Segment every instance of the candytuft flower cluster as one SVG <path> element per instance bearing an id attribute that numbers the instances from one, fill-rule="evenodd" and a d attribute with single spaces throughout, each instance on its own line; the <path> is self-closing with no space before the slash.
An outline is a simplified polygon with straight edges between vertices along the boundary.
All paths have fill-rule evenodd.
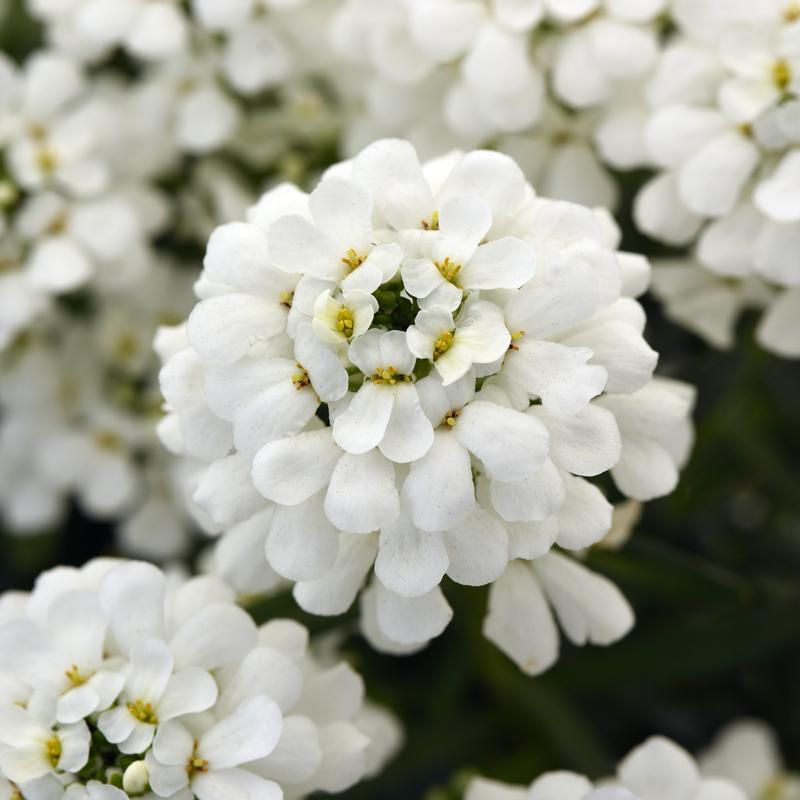
<path id="1" fill-rule="evenodd" d="M 800 786 L 797 776 L 785 772 L 774 734 L 768 726 L 756 720 L 739 720 L 723 730 L 709 749 L 696 760 L 687 752 L 671 740 L 658 736 L 652 737 L 637 747 L 621 761 L 614 776 L 595 783 L 580 774 L 564 771 L 545 773 L 528 787 L 518 787 L 480 778 L 470 781 L 464 800 L 591 800 L 792 800 L 797 797 Z"/>
<path id="2" fill-rule="evenodd" d="M 232 590 L 216 577 L 175 579 L 146 563 L 97 559 L 81 569 L 58 568 L 42 574 L 30 595 L 8 593 L 0 601 L 0 791 L 12 799 L 116 800 L 131 797 L 213 800 L 220 797 L 298 798 L 317 790 L 341 792 L 378 767 L 397 743 L 397 723 L 382 710 L 365 705 L 362 680 L 345 662 L 322 666 L 308 652 L 308 631 L 291 620 L 274 620 L 257 627 L 248 614 L 234 603 Z"/>
<path id="3" fill-rule="evenodd" d="M 259 588 L 252 559 L 264 551 L 263 581 L 275 573 L 295 582 L 294 597 L 307 612 L 336 615 L 348 609 L 374 565 L 375 578 L 363 598 L 363 627 L 375 646 L 392 651 L 412 651 L 441 633 L 453 614 L 439 586 L 445 576 L 469 586 L 493 584 L 485 632 L 529 672 L 541 672 L 557 658 L 558 639 L 549 604 L 573 641 L 608 643 L 627 632 L 632 611 L 614 586 L 553 548 L 578 551 L 599 541 L 610 528 L 612 507 L 594 479 L 609 471 L 620 492 L 643 501 L 672 491 L 690 443 L 692 391 L 684 385 L 652 377 L 658 356 L 643 339 L 644 312 L 634 298 L 648 285 L 649 267 L 644 258 L 616 251 L 618 233 L 606 214 L 537 197 L 512 159 L 494 152 L 455 153 L 421 165 L 412 146 L 401 140 L 382 140 L 329 170 L 309 196 L 288 184 L 269 190 L 249 212 L 248 220 L 219 227 L 210 240 L 197 290 L 199 299 L 184 328 L 163 331 L 156 343 L 165 361 L 160 382 L 170 412 L 159 431 L 172 450 L 209 462 L 194 498 L 217 524 L 231 529 L 220 546 L 217 568 L 248 592 Z"/>

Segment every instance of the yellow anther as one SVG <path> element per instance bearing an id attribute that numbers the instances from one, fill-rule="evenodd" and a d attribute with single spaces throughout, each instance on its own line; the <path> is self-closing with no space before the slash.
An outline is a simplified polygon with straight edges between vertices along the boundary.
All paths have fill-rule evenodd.
<path id="1" fill-rule="evenodd" d="M 509 345 L 509 350 L 518 350 L 519 348 L 516 342 L 524 336 L 525 332 L 521 330 L 519 330 L 511 333 L 511 342 Z"/>
<path id="2" fill-rule="evenodd" d="M 752 126 L 748 123 L 744 123 L 737 124 L 737 130 L 744 136 L 748 138 L 752 138 L 753 132 Z"/>
<path id="3" fill-rule="evenodd" d="M 348 338 L 352 336 L 354 329 L 354 323 L 353 314 L 350 309 L 343 307 L 337 312 L 337 328 Z"/>
<path id="4" fill-rule="evenodd" d="M 293 384 L 298 391 L 310 385 L 310 378 L 307 371 L 305 369 L 300 363 L 295 363 L 300 372 L 293 374 L 291 379 Z"/>
<path id="5" fill-rule="evenodd" d="M 81 673 L 77 665 L 73 664 L 69 669 L 65 671 L 65 674 L 70 683 L 74 688 L 82 685 L 87 682 L 89 678 Z"/>
<path id="6" fill-rule="evenodd" d="M 208 771 L 209 764 L 208 761 L 197 756 L 195 752 L 188 760 L 187 765 L 187 771 L 190 775 L 196 772 L 204 772 Z"/>
<path id="7" fill-rule="evenodd" d="M 126 332 L 122 332 L 118 338 L 115 345 L 114 350 L 115 355 L 122 360 L 127 360 L 134 357 L 139 352 L 139 342 L 133 333 Z"/>
<path id="8" fill-rule="evenodd" d="M 448 256 L 442 262 L 435 261 L 434 263 L 440 273 L 448 282 L 455 283 L 455 279 L 461 269 L 461 265 L 452 263 L 450 259 Z"/>
<path id="9" fill-rule="evenodd" d="M 127 703 L 127 708 L 133 717 L 142 723 L 154 725 L 158 724 L 158 717 L 151 703 L 140 700 Z"/>
<path id="10" fill-rule="evenodd" d="M 394 366 L 379 367 L 374 374 L 370 378 L 373 383 L 381 385 L 394 385 L 399 381 L 403 381 L 407 382 L 412 380 L 412 375 L 398 374 Z"/>
<path id="11" fill-rule="evenodd" d="M 100 430 L 94 433 L 94 443 L 102 450 L 112 452 L 120 450 L 122 445 L 122 440 L 115 432 L 107 430 Z"/>
<path id="12" fill-rule="evenodd" d="M 792 78 L 791 69 L 788 63 L 785 59 L 780 59 L 773 64 L 772 73 L 773 82 L 780 91 L 785 91 L 790 85 Z"/>
<path id="13" fill-rule="evenodd" d="M 452 347 L 454 336 L 453 331 L 443 331 L 436 340 L 434 344 L 433 360 L 435 361 Z"/>
<path id="14" fill-rule="evenodd" d="M 346 256 L 341 259 L 341 262 L 347 266 L 352 271 L 356 269 L 366 260 L 366 256 L 358 254 L 356 250 L 351 248 L 347 250 Z"/>
<path id="15" fill-rule="evenodd" d="M 45 746 L 48 759 L 52 767 L 56 768 L 60 760 L 62 752 L 62 746 L 59 738 L 54 735 L 47 740 Z"/>
<path id="16" fill-rule="evenodd" d="M 65 232 L 67 228 L 68 220 L 66 212 L 62 211 L 55 215 L 46 228 L 46 232 L 52 235 L 57 235 Z"/>
<path id="17" fill-rule="evenodd" d="M 290 309 L 292 306 L 294 295 L 294 291 L 284 291 L 279 294 L 279 298 L 282 305 Z"/>
<path id="18" fill-rule="evenodd" d="M 790 24 L 799 20 L 800 20 L 800 2 L 790 2 L 785 8 L 783 12 L 783 17 L 786 22 Z"/>
<path id="19" fill-rule="evenodd" d="M 434 211 L 431 216 L 430 221 L 423 219 L 421 222 L 421 227 L 425 230 L 430 230 L 434 231 L 439 230 L 439 211 Z"/>
<path id="20" fill-rule="evenodd" d="M 33 139 L 38 142 L 42 142 L 45 138 L 47 133 L 45 127 L 37 123 L 32 123 L 28 128 L 28 135 Z"/>
<path id="21" fill-rule="evenodd" d="M 447 426 L 447 430 L 453 428 L 456 424 L 457 419 L 460 413 L 461 412 L 457 409 L 448 412 L 445 417 L 444 421 Z"/>
<path id="22" fill-rule="evenodd" d="M 45 175 L 52 175 L 58 167 L 58 156 L 52 149 L 45 147 L 41 147 L 37 152 L 36 161 L 39 168 Z"/>

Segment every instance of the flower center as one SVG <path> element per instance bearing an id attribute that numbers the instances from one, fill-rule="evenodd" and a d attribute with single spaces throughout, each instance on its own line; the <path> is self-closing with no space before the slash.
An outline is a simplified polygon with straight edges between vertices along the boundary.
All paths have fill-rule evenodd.
<path id="1" fill-rule="evenodd" d="M 195 750 L 188 760 L 186 769 L 190 777 L 197 772 L 207 772 L 209 765 L 208 761 L 197 756 L 195 748 Z"/>
<path id="2" fill-rule="evenodd" d="M 456 425 L 457 419 L 460 414 L 460 409 L 455 409 L 448 412 L 445 417 L 444 420 L 448 430 L 451 429 Z"/>
<path id="3" fill-rule="evenodd" d="M 434 264 L 444 279 L 451 283 L 455 283 L 455 279 L 461 269 L 461 265 L 451 262 L 450 258 L 446 257 L 442 262 L 435 261 Z"/>
<path id="4" fill-rule="evenodd" d="M 421 222 L 421 227 L 425 230 L 430 230 L 434 231 L 439 230 L 439 211 L 434 211 L 431 216 L 430 221 L 423 219 Z"/>
<path id="5" fill-rule="evenodd" d="M 298 391 L 310 385 L 310 378 L 308 373 L 302 365 L 298 363 L 296 363 L 299 372 L 293 374 L 291 379 L 294 386 Z"/>
<path id="6" fill-rule="evenodd" d="M 453 343 L 454 335 L 452 331 L 447 330 L 442 332 L 437 339 L 434 344 L 433 360 L 435 361 L 452 347 Z"/>
<path id="7" fill-rule="evenodd" d="M 294 295 L 294 291 L 284 291 L 279 294 L 280 304 L 290 309 L 291 309 L 293 301 Z"/>
<path id="8" fill-rule="evenodd" d="M 47 740 L 45 746 L 48 760 L 53 768 L 57 767 L 62 753 L 62 746 L 59 738 L 54 735 Z"/>
<path id="9" fill-rule="evenodd" d="M 351 272 L 356 269 L 366 260 L 366 256 L 359 254 L 355 249 L 351 248 L 347 250 L 346 256 L 341 259 L 341 262 L 347 266 Z"/>
<path id="10" fill-rule="evenodd" d="M 89 680 L 89 676 L 82 674 L 76 664 L 73 664 L 70 668 L 65 671 L 65 674 L 70 683 L 74 687 L 78 687 L 84 684 Z"/>
<path id="11" fill-rule="evenodd" d="M 353 314 L 351 310 L 343 306 L 337 313 L 337 328 L 348 338 L 352 337 L 354 330 L 354 323 Z"/>
<path id="12" fill-rule="evenodd" d="M 151 703 L 140 700 L 136 700 L 127 704 L 127 707 L 132 716 L 140 722 L 147 724 L 154 725 L 158 723 L 157 715 Z"/>
<path id="13" fill-rule="evenodd" d="M 42 147 L 37 151 L 36 160 L 39 169 L 46 175 L 52 175 L 58 167 L 58 158 L 56 154 L 52 149 L 46 147 Z"/>
<path id="14" fill-rule="evenodd" d="M 515 343 L 523 337 L 525 333 L 522 329 L 511 333 L 511 342 L 509 345 L 509 350 L 517 350 L 520 348 Z"/>
<path id="15" fill-rule="evenodd" d="M 379 367 L 371 377 L 373 383 L 381 385 L 393 385 L 400 381 L 405 381 L 407 382 L 412 380 L 412 376 L 403 374 L 398 374 L 395 367 L 391 366 Z"/>
<path id="16" fill-rule="evenodd" d="M 121 439 L 114 431 L 100 430 L 95 433 L 93 438 L 96 445 L 102 450 L 113 452 L 121 449 Z"/>
<path id="17" fill-rule="evenodd" d="M 800 2 L 792 2 L 787 6 L 786 6 L 783 12 L 783 18 L 788 23 L 792 23 L 800 20 Z"/>
<path id="18" fill-rule="evenodd" d="M 773 64 L 772 71 L 772 75 L 773 81 L 778 89 L 784 91 L 787 89 L 792 79 L 791 69 L 788 63 L 785 59 L 780 59 Z"/>

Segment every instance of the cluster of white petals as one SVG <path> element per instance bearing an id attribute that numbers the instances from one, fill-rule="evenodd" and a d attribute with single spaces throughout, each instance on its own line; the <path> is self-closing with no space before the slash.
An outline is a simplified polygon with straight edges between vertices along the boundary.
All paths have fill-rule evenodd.
<path id="1" fill-rule="evenodd" d="M 365 703 L 362 679 L 345 662 L 321 664 L 309 653 L 308 631 L 291 620 L 272 620 L 259 627 L 234 601 L 234 592 L 217 577 L 179 579 L 143 562 L 96 560 L 80 569 L 61 567 L 42 574 L 31 593 L 7 593 L 0 598 L 0 794 L 22 800 L 120 800 L 130 797 L 214 800 L 238 797 L 271 799 L 299 798 L 318 790 L 341 792 L 377 768 L 396 745 L 399 733 L 392 716 Z"/>
<path id="2" fill-rule="evenodd" d="M 528 787 L 514 786 L 480 778 L 472 779 L 464 800 L 795 800 L 800 794 L 800 777 L 785 772 L 774 734 L 768 726 L 755 720 L 740 720 L 722 731 L 710 748 L 696 760 L 687 752 L 672 741 L 662 737 L 652 737 L 636 748 L 621 761 L 614 777 L 594 782 L 579 774 L 565 771 L 545 773 Z"/>
<path id="3" fill-rule="evenodd" d="M 443 631 L 453 614 L 439 586 L 444 576 L 468 586 L 492 584 L 485 633 L 530 673 L 546 669 L 557 658 L 558 637 L 553 610 L 572 641 L 609 643 L 628 631 L 633 616 L 616 587 L 552 547 L 579 551 L 601 540 L 611 526 L 612 507 L 593 479 L 609 471 L 621 493 L 643 501 L 671 492 L 690 444 L 692 392 L 686 385 L 652 377 L 658 356 L 642 338 L 645 314 L 635 298 L 649 283 L 647 260 L 615 250 L 618 233 L 608 216 L 579 206 L 537 198 L 512 159 L 496 152 L 455 153 L 421 165 L 410 143 L 385 139 L 329 170 L 310 195 L 286 184 L 267 192 L 248 213 L 248 221 L 223 225 L 212 234 L 197 289 L 199 301 L 184 326 L 160 333 L 161 385 L 170 412 L 158 429 L 170 450 L 210 463 L 199 479 L 194 499 L 226 533 L 218 553 L 218 568 L 242 590 L 253 591 L 276 574 L 295 582 L 294 598 L 312 614 L 346 612 L 374 567 L 375 578 L 363 596 L 363 626 L 376 647 L 393 651 L 415 650 Z"/>
<path id="4" fill-rule="evenodd" d="M 655 289 L 673 318 L 721 348 L 733 346 L 736 321 L 744 307 L 765 308 L 755 335 L 762 346 L 784 357 L 800 357 L 800 33 L 800 6 L 792 0 L 745 3 L 675 2 L 675 33 L 669 38 L 652 73 L 643 84 L 639 134 L 645 163 L 659 170 L 636 197 L 635 218 L 640 229 L 660 241 L 677 246 L 694 245 L 692 258 L 671 260 L 655 271 Z M 638 138 L 631 128 L 621 139 Z"/>

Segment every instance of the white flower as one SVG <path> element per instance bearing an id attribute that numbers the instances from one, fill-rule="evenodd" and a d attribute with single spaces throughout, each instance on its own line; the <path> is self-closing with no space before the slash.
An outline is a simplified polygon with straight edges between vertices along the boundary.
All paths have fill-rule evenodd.
<path id="1" fill-rule="evenodd" d="M 473 779 L 467 789 L 464 800 L 549 800 L 554 797 L 563 800 L 748 800 L 743 786 L 733 781 L 717 777 L 702 777 L 696 760 L 675 743 L 663 737 L 653 736 L 637 747 L 621 761 L 614 776 L 594 783 L 584 776 L 568 771 L 545 773 L 526 788 L 507 785 L 480 778 Z"/>
<path id="2" fill-rule="evenodd" d="M 16 783 L 27 783 L 56 771 L 64 773 L 78 772 L 87 762 L 89 755 L 90 731 L 83 721 L 68 725 L 54 725 L 52 721 L 17 706 L 0 707 L 0 741 L 7 747 L 0 752 L 0 769 L 7 778 Z"/>
<path id="3" fill-rule="evenodd" d="M 60 567 L 40 575 L 33 592 L 5 605 L 0 637 L 0 792 L 14 783 L 25 798 L 65 797 L 69 800 L 124 800 L 126 796 L 214 798 L 245 790 L 265 797 L 302 796 L 318 791 L 343 791 L 379 768 L 397 746 L 397 723 L 383 711 L 365 706 L 361 678 L 343 662 L 320 665 L 308 653 L 308 632 L 294 621 L 274 620 L 259 627 L 235 604 L 233 591 L 216 577 L 170 578 L 148 563 L 100 559 L 79 569 Z"/>
<path id="4" fill-rule="evenodd" d="M 643 259 L 614 251 L 619 234 L 608 216 L 569 204 L 537 199 L 512 160 L 496 152 L 455 153 L 421 166 L 408 143 L 384 139 L 328 172 L 310 196 L 282 185 L 267 193 L 249 213 L 250 222 L 223 226 L 209 241 L 200 301 L 188 319 L 188 340 L 169 348 L 160 381 L 172 415 L 161 429 L 170 446 L 210 464 L 198 480 L 195 500 L 227 534 L 217 552 L 217 567 L 251 591 L 273 586 L 279 575 L 295 582 L 295 597 L 304 610 L 324 614 L 340 614 L 350 606 L 374 566 L 375 580 L 364 596 L 363 625 L 372 643 L 391 651 L 414 649 L 441 633 L 453 614 L 439 586 L 444 575 L 467 585 L 487 585 L 521 570 L 549 596 L 571 638 L 607 643 L 625 634 L 633 620 L 625 601 L 610 586 L 609 616 L 576 623 L 570 603 L 590 615 L 593 588 L 602 581 L 545 556 L 554 544 L 576 551 L 598 542 L 610 528 L 612 505 L 589 479 L 610 470 L 622 491 L 644 500 L 671 490 L 690 443 L 691 392 L 651 382 L 657 356 L 643 340 L 644 311 L 632 297 L 645 289 L 650 271 Z M 486 631 L 525 668 L 534 672 L 553 662 L 557 631 L 543 600 L 544 628 L 522 630 L 522 642 L 494 632 L 516 606 L 512 598 L 495 602 Z M 524 653 L 529 648 L 548 647 L 552 655 L 533 663 Z M 278 293 L 279 275 L 292 282 L 293 294 Z"/>
<path id="5" fill-rule="evenodd" d="M 749 798 L 764 797 L 773 797 L 777 800 L 790 800 L 800 792 L 800 776 L 786 771 L 775 732 L 765 723 L 754 719 L 741 719 L 730 724 L 720 731 L 708 749 L 701 753 L 699 761 L 703 773 L 711 777 L 722 777 L 733 781 L 744 789 Z"/>

